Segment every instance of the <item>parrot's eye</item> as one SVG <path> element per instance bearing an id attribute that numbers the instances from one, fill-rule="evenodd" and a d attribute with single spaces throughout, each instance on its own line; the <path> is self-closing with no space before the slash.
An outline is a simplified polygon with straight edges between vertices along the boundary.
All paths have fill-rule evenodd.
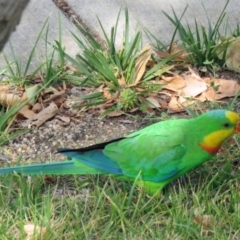
<path id="1" fill-rule="evenodd" d="M 224 123 L 223 126 L 227 128 L 231 125 L 228 123 Z"/>

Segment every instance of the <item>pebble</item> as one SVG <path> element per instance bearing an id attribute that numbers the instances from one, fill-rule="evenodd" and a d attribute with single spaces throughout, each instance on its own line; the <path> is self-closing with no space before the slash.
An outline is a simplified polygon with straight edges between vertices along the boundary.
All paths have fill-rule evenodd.
<path id="1" fill-rule="evenodd" d="M 119 118 L 111 118 L 99 119 L 87 113 L 81 112 L 81 117 L 72 118 L 70 124 L 66 126 L 61 126 L 58 120 L 54 119 L 47 122 L 37 129 L 36 128 L 15 138 L 15 139 L 4 146 L 13 154 L 9 156 L 11 160 L 13 155 L 19 156 L 19 153 L 22 154 L 22 161 L 28 161 L 28 163 L 32 161 L 48 161 L 51 156 L 52 161 L 64 159 L 64 156 L 60 154 L 54 154 L 58 148 L 80 148 L 95 144 L 103 141 L 107 141 L 112 139 L 121 137 L 139 128 L 140 125 L 142 127 L 142 121 L 138 122 L 128 120 L 126 116 L 122 116 L 122 119 L 129 121 L 125 124 L 119 122 Z"/>

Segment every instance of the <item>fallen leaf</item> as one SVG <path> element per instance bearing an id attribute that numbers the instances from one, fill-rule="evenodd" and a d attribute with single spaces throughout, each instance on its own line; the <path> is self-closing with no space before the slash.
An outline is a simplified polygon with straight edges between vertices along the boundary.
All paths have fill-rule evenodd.
<path id="1" fill-rule="evenodd" d="M 59 119 L 64 122 L 69 123 L 70 123 L 71 119 L 69 116 L 64 115 L 60 116 L 59 115 L 55 117 L 58 119 Z"/>
<path id="2" fill-rule="evenodd" d="M 35 103 L 32 108 L 32 111 L 35 113 L 37 113 L 41 111 L 43 107 L 40 103 Z"/>
<path id="3" fill-rule="evenodd" d="M 6 107 L 10 107 L 12 106 L 16 103 L 22 103 L 28 100 L 27 95 L 25 92 L 22 96 L 17 95 L 17 93 L 9 93 L 2 91 L 0 93 L 0 104 Z"/>
<path id="4" fill-rule="evenodd" d="M 33 119 L 33 117 L 37 114 L 35 113 L 31 110 L 30 110 L 28 105 L 26 105 L 21 109 L 20 109 L 18 113 L 28 119 Z"/>
<path id="5" fill-rule="evenodd" d="M 197 99 L 202 102 L 209 100 L 207 101 L 215 101 L 215 98 L 216 92 L 213 88 L 209 88 L 199 96 L 198 95 Z"/>
<path id="6" fill-rule="evenodd" d="M 201 225 L 201 235 L 203 236 L 207 236 L 213 233 L 214 224 L 215 220 L 214 216 L 210 215 L 205 215 L 201 216 L 196 216 L 193 218 L 194 222 L 200 225 Z"/>
<path id="7" fill-rule="evenodd" d="M 232 97 L 236 95 L 240 89 L 240 83 L 238 81 L 234 80 L 216 79 L 214 79 L 215 85 L 219 86 L 216 92 L 216 100 L 222 99 L 226 97 Z"/>
<path id="8" fill-rule="evenodd" d="M 162 109 L 167 109 L 168 104 L 167 101 L 164 100 L 160 98 L 157 98 L 158 101 Z"/>
<path id="9" fill-rule="evenodd" d="M 27 97 L 29 101 L 30 104 L 33 105 L 34 105 L 35 101 L 36 103 L 37 91 L 39 90 L 39 86 L 36 84 L 32 86 L 27 88 L 26 88 L 25 92 L 26 90 Z"/>
<path id="10" fill-rule="evenodd" d="M 176 54 L 174 58 L 177 59 L 182 60 L 180 59 L 185 60 L 190 60 L 187 51 L 175 43 L 173 43 L 170 48 L 169 50 L 170 50 L 169 52 L 171 55 Z"/>
<path id="11" fill-rule="evenodd" d="M 129 111 L 130 112 L 132 113 L 135 112 L 140 109 L 137 107 L 134 108 Z"/>
<path id="12" fill-rule="evenodd" d="M 113 106 L 115 106 L 113 105 L 117 102 L 114 100 L 110 100 L 101 105 L 102 109 L 107 109 Z"/>
<path id="13" fill-rule="evenodd" d="M 120 76 L 122 77 L 118 78 L 118 81 L 119 85 L 123 87 L 127 85 L 126 80 L 123 73 L 121 71 Z"/>
<path id="14" fill-rule="evenodd" d="M 9 88 L 10 87 L 5 84 L 0 84 L 0 92 L 7 92 Z"/>
<path id="15" fill-rule="evenodd" d="M 238 69 L 240 68 L 240 37 L 233 38 L 235 37 L 231 36 L 222 36 L 220 39 L 219 43 L 217 44 L 215 48 L 219 58 L 222 59 L 225 52 L 225 61 L 227 67 L 231 68 Z"/>
<path id="16" fill-rule="evenodd" d="M 36 84 L 44 82 L 43 81 L 43 75 L 42 74 L 38 74 L 34 76 L 35 77 L 31 79 L 31 82 Z M 29 77 L 31 76 L 30 74 Z"/>
<path id="17" fill-rule="evenodd" d="M 49 87 L 47 88 L 42 91 L 42 93 L 43 95 L 49 93 L 56 93 L 59 91 L 53 87 Z"/>
<path id="18" fill-rule="evenodd" d="M 124 112 L 112 111 L 108 113 L 107 112 L 107 116 L 112 117 L 114 117 L 121 116 L 123 113 Z"/>
<path id="19" fill-rule="evenodd" d="M 26 223 L 24 226 L 24 232 L 27 234 L 26 239 L 27 240 L 31 240 L 44 239 L 44 235 L 46 234 L 46 227 L 42 227 L 35 225 L 31 223 Z"/>
<path id="20" fill-rule="evenodd" d="M 228 97 L 234 97 L 240 90 L 240 84 L 239 82 L 235 80 L 215 79 L 206 78 L 205 77 L 204 82 L 205 80 L 208 86 L 208 89 L 200 95 L 197 99 L 201 101 L 207 101 L 205 100 L 214 101 L 219 100 Z M 211 86 L 213 85 L 214 87 Z"/>
<path id="21" fill-rule="evenodd" d="M 147 65 L 147 64 L 151 57 L 152 52 L 152 48 L 150 44 L 148 44 L 140 51 L 139 55 L 136 60 L 135 67 L 135 75 L 134 84 L 137 85 L 141 79 L 145 72 Z"/>
<path id="22" fill-rule="evenodd" d="M 62 95 L 66 92 L 65 90 L 59 91 L 55 90 L 57 91 L 55 92 L 51 95 L 49 95 L 51 96 L 43 101 L 45 103 L 47 103 L 51 101 L 57 97 L 61 96 Z"/>
<path id="23" fill-rule="evenodd" d="M 175 112 L 184 111 L 182 107 L 181 106 L 178 101 L 178 97 L 175 95 L 174 94 L 171 98 L 170 103 L 169 101 L 168 107 L 169 109 Z"/>
<path id="24" fill-rule="evenodd" d="M 167 89 L 172 91 L 177 92 L 185 87 L 186 85 L 185 79 L 181 76 L 179 75 L 175 75 L 177 76 L 169 77 L 161 76 L 162 80 L 160 80 L 160 84 L 164 84 L 162 88 L 163 89 Z"/>
<path id="25" fill-rule="evenodd" d="M 56 115 L 57 111 L 58 113 L 58 108 L 56 104 L 53 101 L 48 107 L 44 109 L 33 117 L 31 120 L 32 121 L 28 124 L 33 125 L 38 127 L 40 126 L 49 119 Z"/>
<path id="26" fill-rule="evenodd" d="M 164 51 L 155 51 L 157 55 L 158 55 L 163 58 L 166 58 L 174 55 L 175 54 L 175 56 L 173 58 L 173 60 L 178 61 L 189 62 L 190 60 L 189 56 L 186 50 L 182 48 L 175 43 L 169 48 L 168 52 Z"/>
<path id="27" fill-rule="evenodd" d="M 194 97 L 198 95 L 207 90 L 207 85 L 205 81 L 197 74 L 193 71 L 194 70 L 189 69 L 189 73 L 183 74 L 183 76 L 185 80 L 186 86 L 183 88 L 181 93 L 180 94 L 181 96 L 186 97 Z"/>
<path id="28" fill-rule="evenodd" d="M 102 90 L 103 92 L 103 96 L 108 100 L 112 98 L 112 96 L 110 92 L 109 93 L 109 88 L 108 87 L 104 87 Z"/>
<path id="29" fill-rule="evenodd" d="M 161 107 L 157 99 L 156 99 L 152 97 L 148 97 L 147 99 L 146 97 L 147 103 L 147 107 L 154 108 L 160 108 Z"/>

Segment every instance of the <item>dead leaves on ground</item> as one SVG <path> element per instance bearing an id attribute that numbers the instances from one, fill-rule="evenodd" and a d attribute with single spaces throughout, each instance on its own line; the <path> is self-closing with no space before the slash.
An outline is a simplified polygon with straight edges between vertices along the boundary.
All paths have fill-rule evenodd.
<path id="1" fill-rule="evenodd" d="M 210 215 L 203 215 L 201 216 L 195 216 L 193 219 L 195 223 L 201 226 L 201 236 L 208 236 L 212 234 L 213 234 L 215 222 L 215 220 L 214 216 Z"/>
<path id="2" fill-rule="evenodd" d="M 158 74 L 157 77 L 149 82 L 164 87 L 162 87 L 161 91 L 148 93 L 148 96 L 144 96 L 144 101 L 139 101 L 143 104 L 145 104 L 147 111 L 152 111 L 153 108 L 167 109 L 173 112 L 179 112 L 184 111 L 184 107 L 190 106 L 195 103 L 209 101 L 219 101 L 228 97 L 235 97 L 240 89 L 240 83 L 235 80 L 229 80 L 213 78 L 202 78 L 189 67 L 189 70 L 180 75 L 168 71 L 164 75 Z M 120 85 L 125 88 L 132 88 L 140 97 L 142 91 L 147 90 L 147 87 L 142 87 L 138 85 L 141 81 L 141 79 L 146 71 L 146 67 L 150 60 L 152 52 L 152 49 L 150 45 L 146 45 L 140 53 L 135 66 L 135 81 L 131 85 L 127 85 L 123 75 L 117 74 L 118 76 Z M 110 89 L 106 86 L 102 86 L 103 97 L 108 101 L 101 106 L 104 111 L 113 106 L 118 102 L 119 90 L 114 94 L 110 93 Z M 185 62 L 189 60 L 189 57 L 186 51 L 174 43 L 169 50 L 169 56 L 175 53 L 174 59 L 178 61 L 181 60 Z M 227 61 L 230 61 L 230 51 L 237 46 L 238 39 L 233 40 L 229 46 L 227 54 Z M 111 110 L 107 115 L 110 116 L 117 116 L 122 113 L 114 111 L 117 114 L 112 114 Z M 156 53 L 162 57 L 169 57 L 164 55 L 163 52 L 158 52 Z M 142 108 L 140 107 L 136 107 L 137 110 Z"/>
<path id="3" fill-rule="evenodd" d="M 163 76 L 159 83 L 164 84 L 162 91 L 160 92 L 160 96 L 165 94 L 169 96 L 170 100 L 166 105 L 168 109 L 172 111 L 177 112 L 183 111 L 183 106 L 188 106 L 196 102 L 213 101 L 218 101 L 227 97 L 233 97 L 238 94 L 238 91 L 240 91 L 240 83 L 235 80 L 230 80 L 211 78 L 202 78 L 190 68 L 189 71 L 181 75 L 175 75 L 168 77 Z"/>
<path id="4" fill-rule="evenodd" d="M 27 240 L 31 240 L 44 239 L 44 237 L 46 233 L 46 227 L 42 227 L 32 224 L 34 223 L 28 222 L 24 225 L 24 232 L 27 234 L 26 239 Z"/>
<path id="5" fill-rule="evenodd" d="M 218 55 L 219 59 L 223 59 L 225 53 L 225 63 L 228 68 L 231 68 L 239 71 L 240 67 L 240 37 L 226 36 L 224 36 L 220 38 L 219 42 L 216 46 L 215 48 Z"/>
<path id="6" fill-rule="evenodd" d="M 40 87 L 38 85 L 34 85 L 25 89 L 18 88 L 2 83 L 0 86 L 0 104 L 7 108 L 14 106 L 16 104 L 21 104 L 26 103 L 18 112 L 18 116 L 25 120 L 22 121 L 21 124 L 23 127 L 29 127 L 34 126 L 39 127 L 49 119 L 55 117 L 55 115 L 59 119 L 65 123 L 70 123 L 70 117 L 64 114 L 61 110 L 65 108 L 66 95 L 65 97 L 64 95 L 67 91 L 59 87 L 58 89 L 51 87 L 45 89 L 38 95 L 37 93 Z M 37 100 L 35 96 L 38 96 Z"/>

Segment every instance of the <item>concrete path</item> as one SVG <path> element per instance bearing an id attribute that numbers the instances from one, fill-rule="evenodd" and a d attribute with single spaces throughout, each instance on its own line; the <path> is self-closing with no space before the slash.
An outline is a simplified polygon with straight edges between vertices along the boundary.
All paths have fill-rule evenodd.
<path id="1" fill-rule="evenodd" d="M 54 3 L 50 0 L 30 0 L 30 1 L 22 16 L 20 24 L 17 27 L 16 31 L 11 34 L 10 40 L 14 50 L 16 57 L 21 59 L 23 68 L 27 61 L 30 53 L 43 26 L 47 19 L 49 18 L 49 26 L 48 41 L 52 42 L 59 39 L 59 16 L 60 16 L 62 27 L 62 43 L 66 48 L 67 52 L 73 56 L 76 54 L 79 48 L 75 42 L 72 38 L 70 31 L 76 32 L 76 28 L 59 10 Z M 35 56 L 32 62 L 32 65 L 30 71 L 33 70 L 41 64 L 46 59 L 45 48 L 46 27 L 43 32 L 42 37 L 37 46 Z M 5 45 L 3 52 L 8 58 L 13 60 L 9 43 Z M 3 53 L 0 53 L 0 68 L 6 65 L 5 61 L 3 57 Z"/>
<path id="2" fill-rule="evenodd" d="M 226 3 L 226 0 L 212 0 L 214 1 L 204 0 L 199 1 L 193 0 L 115 0 L 103 0 L 99 1 L 93 0 L 67 0 L 72 9 L 76 12 L 90 29 L 94 29 L 98 32 L 100 36 L 103 36 L 98 23 L 96 16 L 97 15 L 108 32 L 109 32 L 115 21 L 120 8 L 128 7 L 130 13 L 131 27 L 132 30 L 136 29 L 137 22 L 144 26 L 158 38 L 165 43 L 169 43 L 173 33 L 174 27 L 162 12 L 163 11 L 167 12 L 169 15 L 173 16 L 171 6 L 179 17 L 180 17 L 187 5 L 188 7 L 184 17 L 188 21 L 190 26 L 194 26 L 194 19 L 196 18 L 199 25 L 203 25 L 207 26 L 207 19 L 203 4 L 205 7 L 207 14 L 214 24 L 217 20 Z M 229 19 L 228 23 L 233 29 L 239 21 L 240 23 L 240 17 L 239 13 L 240 9 L 240 2 L 237 0 L 230 0 L 226 12 Z M 118 44 L 122 41 L 122 37 L 124 17 L 122 17 L 121 20 L 119 32 Z M 146 37 L 144 41 L 148 41 Z"/>
<path id="3" fill-rule="evenodd" d="M 165 43 L 168 43 L 173 33 L 174 28 L 161 11 L 165 11 L 172 15 L 171 5 L 173 7 L 178 16 L 180 16 L 187 4 L 189 6 L 185 16 L 190 25 L 194 25 L 194 18 L 196 18 L 198 23 L 206 26 L 207 20 L 202 3 L 204 4 L 207 12 L 212 22 L 216 22 L 217 19 L 226 2 L 225 0 L 215 0 L 211 1 L 205 0 L 200 1 L 192 0 L 112 0 L 64 0 L 70 5 L 72 9 L 84 22 L 92 31 L 97 33 L 101 37 L 103 37 L 96 16 L 98 16 L 107 32 L 110 32 L 111 27 L 115 24 L 116 18 L 120 8 L 124 8 L 127 4 L 130 13 L 131 31 L 135 31 L 137 23 L 142 24 L 158 38 Z M 69 31 L 76 31 L 74 25 L 62 14 L 51 0 L 30 0 L 30 3 L 24 13 L 20 24 L 12 35 L 10 39 L 17 57 L 21 57 L 24 64 L 27 58 L 45 21 L 49 16 L 49 41 L 53 41 L 58 38 L 59 29 L 58 28 L 58 14 L 60 13 L 62 24 L 62 30 L 63 44 L 65 45 L 67 52 L 73 56 L 79 51 L 77 45 L 72 38 Z M 240 9 L 240 2 L 237 0 L 231 0 L 226 11 L 229 18 L 228 23 L 233 30 L 240 19 L 239 11 Z M 32 64 L 33 69 L 38 65 L 41 58 L 44 54 L 45 45 L 43 38 L 37 48 L 37 55 Z M 124 27 L 124 17 L 122 16 L 120 21 L 117 42 L 120 47 L 122 39 L 122 34 Z M 11 52 L 8 44 L 4 49 L 5 54 L 11 58 Z M 0 67 L 5 65 L 2 55 L 0 55 Z M 146 37 L 145 42 L 149 41 Z"/>

